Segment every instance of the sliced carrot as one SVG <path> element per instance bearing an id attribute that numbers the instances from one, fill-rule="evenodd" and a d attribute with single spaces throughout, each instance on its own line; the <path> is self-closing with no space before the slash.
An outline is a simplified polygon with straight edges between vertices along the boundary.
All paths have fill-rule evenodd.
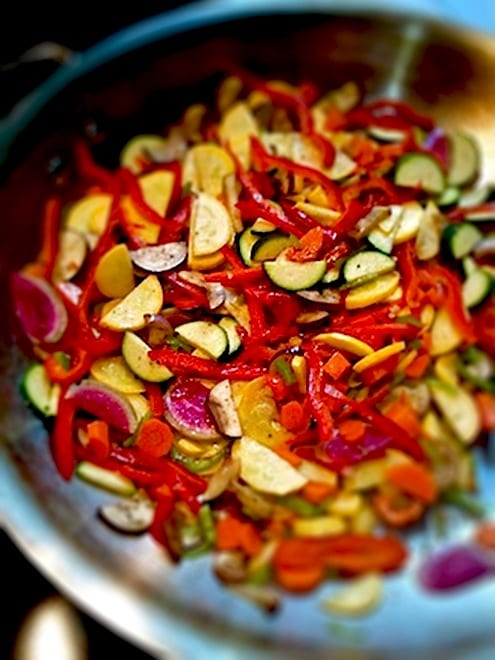
<path id="1" fill-rule="evenodd" d="M 383 522 L 393 527 L 400 528 L 406 527 L 414 523 L 420 519 L 424 511 L 424 505 L 418 500 L 413 499 L 395 494 L 386 492 L 377 492 L 372 499 L 372 506 L 376 513 Z"/>
<path id="2" fill-rule="evenodd" d="M 349 371 L 352 365 L 345 357 L 341 352 L 337 351 L 332 354 L 323 367 L 323 371 L 328 375 L 334 380 L 339 380 L 345 373 Z"/>
<path id="3" fill-rule="evenodd" d="M 110 448 L 109 433 L 109 428 L 107 422 L 100 420 L 95 420 L 88 423 L 86 430 L 87 434 L 89 449 L 90 453 L 96 458 L 102 459 L 108 457 Z"/>
<path id="4" fill-rule="evenodd" d="M 417 379 L 422 377 L 426 371 L 430 363 L 431 359 L 428 354 L 423 354 L 417 356 L 405 369 L 405 375 L 409 378 L 413 379 Z"/>
<path id="5" fill-rule="evenodd" d="M 418 414 L 411 405 L 406 395 L 404 395 L 396 399 L 385 408 L 384 413 L 385 415 L 413 437 L 417 437 L 421 434 L 422 430 Z"/>
<path id="6" fill-rule="evenodd" d="M 425 503 L 430 504 L 436 500 L 438 496 L 438 487 L 432 474 L 426 466 L 415 462 L 407 462 L 390 466 L 386 472 L 386 479 L 404 493 Z"/>
<path id="7" fill-rule="evenodd" d="M 495 395 L 485 392 L 480 392 L 474 395 L 481 417 L 483 428 L 488 431 L 495 430 Z"/>
<path id="8" fill-rule="evenodd" d="M 316 259 L 323 245 L 324 237 L 325 236 L 323 228 L 319 225 L 306 232 L 299 240 L 299 246 L 289 248 L 287 255 L 290 260 L 301 262 L 310 261 Z"/>
<path id="9" fill-rule="evenodd" d="M 366 423 L 361 420 L 355 419 L 344 419 L 338 426 L 339 432 L 343 439 L 349 442 L 357 442 L 363 438 L 366 430 Z"/>
<path id="10" fill-rule="evenodd" d="M 153 417 L 142 422 L 138 430 L 135 442 L 135 446 L 139 447 L 143 451 L 151 456 L 158 457 L 164 456 L 168 454 L 172 446 L 173 440 L 173 433 L 171 427 L 165 422 Z"/>
<path id="11" fill-rule="evenodd" d="M 291 592 L 298 593 L 302 593 L 310 591 L 314 589 L 324 580 L 326 571 L 324 565 L 317 565 L 300 569 L 294 568 L 276 567 L 275 572 L 275 579 L 281 587 Z"/>
<path id="12" fill-rule="evenodd" d="M 320 504 L 328 498 L 336 493 L 337 487 L 325 483 L 313 481 L 309 481 L 303 488 L 301 491 L 301 495 L 312 504 Z"/>
<path id="13" fill-rule="evenodd" d="M 475 532 L 475 539 L 476 543 L 483 547 L 491 550 L 495 550 L 495 521 L 488 521 L 480 524 L 477 528 Z"/>
<path id="14" fill-rule="evenodd" d="M 292 431 L 300 430 L 305 426 L 306 416 L 302 404 L 295 400 L 292 400 L 282 405 L 280 409 L 280 422 L 287 430 Z"/>
<path id="15" fill-rule="evenodd" d="M 386 572 L 400 568 L 404 562 L 407 556 L 406 548 L 401 540 L 392 535 L 376 536 L 365 534 L 358 534 L 350 532 L 334 536 L 307 539 L 297 538 L 286 538 L 281 540 L 274 555 L 273 564 L 276 571 L 283 569 L 298 571 L 302 571 L 324 565 L 330 569 L 335 569 L 354 574 L 373 571 Z"/>
<path id="16" fill-rule="evenodd" d="M 254 556 L 261 550 L 262 542 L 260 535 L 253 524 L 247 521 L 243 521 L 233 516 L 228 516 L 218 521 L 216 527 L 216 547 L 220 550 L 242 550 L 250 556 Z"/>

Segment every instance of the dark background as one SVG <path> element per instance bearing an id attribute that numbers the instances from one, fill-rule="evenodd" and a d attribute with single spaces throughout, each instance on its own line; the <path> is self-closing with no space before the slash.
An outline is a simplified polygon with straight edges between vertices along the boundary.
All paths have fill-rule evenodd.
<path id="1" fill-rule="evenodd" d="M 178 7 L 187 3 L 176 1 L 150 2 L 143 0 L 133 3 L 91 3 L 74 0 L 59 4 L 50 2 L 27 3 L 20 0 L 11 0 L 3 4 L 0 19 L 0 81 L 2 89 L 0 93 L 0 113 L 8 111 L 10 99 L 18 95 L 20 91 L 28 91 L 45 72 L 39 68 L 31 75 L 23 71 L 19 80 L 17 70 L 5 66 L 19 58 L 25 51 L 41 42 L 52 41 L 77 51 L 84 50 L 116 31 L 135 22 Z M 6 660 L 12 657 L 15 640 L 25 618 L 34 607 L 49 597 L 59 595 L 57 591 L 21 554 L 5 532 L 0 530 L 0 555 L 5 581 L 11 575 L 11 582 L 4 582 L 4 589 L 8 596 L 4 601 L 0 626 L 0 659 Z M 76 608 L 87 638 L 89 660 L 96 660 L 113 657 L 123 660 L 150 660 L 151 656 L 115 635 L 85 613 Z"/>

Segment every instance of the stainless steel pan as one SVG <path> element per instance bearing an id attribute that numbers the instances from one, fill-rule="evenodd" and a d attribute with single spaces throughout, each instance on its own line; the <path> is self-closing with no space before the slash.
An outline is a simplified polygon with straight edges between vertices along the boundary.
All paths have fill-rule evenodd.
<path id="1" fill-rule="evenodd" d="M 270 617 L 230 593 L 212 578 L 207 557 L 175 567 L 149 538 L 126 538 L 113 533 L 95 519 L 95 510 L 108 496 L 80 482 L 64 483 L 56 474 L 48 452 L 46 432 L 19 395 L 18 382 L 24 359 L 12 343 L 6 296 L 6 275 L 35 254 L 39 205 L 50 184 L 46 163 L 62 162 L 73 136 L 96 124 L 101 131 L 96 153 L 108 165 L 125 137 L 139 131 L 158 129 L 177 117 L 184 105 L 209 95 L 224 65 L 234 60 L 270 77 L 311 78 L 329 87 L 353 79 L 363 85 L 371 97 L 386 93 L 413 103 L 449 126 L 462 126 L 475 134 L 482 144 L 485 178 L 495 181 L 495 39 L 415 15 L 387 13 L 357 14 L 323 10 L 318 3 L 306 2 L 287 10 L 224 8 L 218 5 L 196 5 L 140 23 L 71 59 L 21 103 L 0 126 L 0 149 L 2 153 L 0 293 L 4 313 L 0 331 L 0 408 L 1 421 L 0 520 L 24 553 L 65 595 L 115 631 L 159 657 L 187 659 L 310 658 L 333 657 L 489 658 L 495 646 L 495 579 L 446 596 L 434 597 L 419 590 L 414 576 L 417 554 L 403 575 L 388 578 L 384 603 L 376 613 L 360 621 L 332 621 L 319 605 L 328 587 L 309 597 L 288 597 L 280 613 Z M 482 497 L 493 513 L 495 509 L 495 464 L 480 465 Z M 428 528 L 410 539 L 417 553 L 435 545 L 435 534 Z M 464 525 L 454 520 L 448 530 L 453 539 L 465 532 Z"/>

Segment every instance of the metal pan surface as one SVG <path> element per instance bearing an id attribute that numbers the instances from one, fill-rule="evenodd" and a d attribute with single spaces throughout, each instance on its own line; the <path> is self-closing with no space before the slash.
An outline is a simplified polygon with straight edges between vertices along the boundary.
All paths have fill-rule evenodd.
<path id="1" fill-rule="evenodd" d="M 35 253 L 37 209 L 46 191 L 45 163 L 50 154 L 60 151 L 88 119 L 96 117 L 107 132 L 99 153 L 105 163 L 125 135 L 163 126 L 189 103 L 211 92 L 220 69 L 232 60 L 274 77 L 311 78 L 328 87 L 354 79 L 364 86 L 370 97 L 386 94 L 411 102 L 447 126 L 461 127 L 475 134 L 483 149 L 483 169 L 486 180 L 495 181 L 495 39 L 409 14 L 359 14 L 313 10 L 310 1 L 297 10 L 251 12 L 208 6 L 190 7 L 131 27 L 80 55 L 76 55 L 14 109 L 0 125 L 0 147 L 2 155 L 2 186 L 0 194 L 4 230 L 0 246 L 1 304 L 8 310 L 6 276 Z M 158 657 L 185 659 L 208 658 L 246 660 L 250 658 L 377 658 L 394 657 L 475 659 L 492 657 L 495 640 L 495 579 L 445 596 L 431 596 L 421 591 L 414 576 L 420 555 L 434 548 L 438 540 L 430 526 L 410 536 L 414 554 L 404 574 L 387 578 L 385 598 L 380 610 L 361 620 L 335 621 L 321 609 L 321 599 L 332 588 L 330 584 L 309 597 L 287 597 L 280 612 L 270 617 L 228 591 L 212 578 L 208 557 L 173 567 L 164 554 L 149 538 L 119 536 L 98 522 L 95 515 L 98 506 L 109 496 L 75 480 L 67 484 L 57 476 L 48 451 L 46 431 L 19 395 L 19 377 L 23 364 L 22 353 L 13 346 L 6 310 L 1 328 L 0 365 L 0 521 L 28 558 L 69 598 L 117 632 Z M 479 464 L 481 496 L 491 513 L 495 514 L 495 459 Z M 447 532 L 452 540 L 466 534 L 466 522 L 453 518 Z"/>

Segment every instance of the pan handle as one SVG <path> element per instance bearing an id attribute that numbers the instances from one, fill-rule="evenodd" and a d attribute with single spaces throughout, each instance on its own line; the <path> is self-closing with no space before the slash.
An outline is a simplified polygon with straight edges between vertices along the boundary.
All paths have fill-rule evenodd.
<path id="1" fill-rule="evenodd" d="M 24 52 L 15 60 L 0 65 L 0 81 L 2 85 L 2 94 L 0 98 L 0 165 L 3 161 L 13 134 L 12 128 L 15 123 L 18 112 L 22 114 L 39 88 L 61 67 L 73 62 L 79 54 L 65 46 L 51 41 L 44 41 L 30 48 Z"/>

